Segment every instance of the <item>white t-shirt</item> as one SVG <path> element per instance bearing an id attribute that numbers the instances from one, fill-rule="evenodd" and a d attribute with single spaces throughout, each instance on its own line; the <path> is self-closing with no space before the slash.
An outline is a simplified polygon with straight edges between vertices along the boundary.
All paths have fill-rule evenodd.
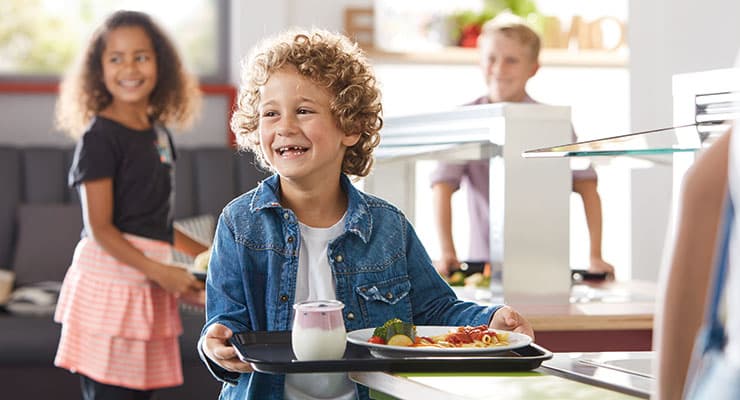
<path id="1" fill-rule="evenodd" d="M 344 232 L 344 216 L 336 224 L 328 228 L 315 228 L 300 224 L 301 241 L 296 285 L 295 302 L 310 300 L 336 300 L 335 285 L 331 268 L 328 259 L 328 244 Z M 305 374 L 286 374 L 284 396 L 286 400 L 349 400 L 355 398 L 355 386 L 348 378 L 346 373 L 307 373 Z"/>

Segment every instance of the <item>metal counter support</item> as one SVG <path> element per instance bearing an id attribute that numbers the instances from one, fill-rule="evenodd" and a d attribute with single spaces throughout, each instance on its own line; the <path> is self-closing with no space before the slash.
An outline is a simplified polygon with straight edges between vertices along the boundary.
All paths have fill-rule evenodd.
<path id="1" fill-rule="evenodd" d="M 415 161 L 425 159 L 456 161 L 490 158 L 491 162 L 490 192 L 491 246 L 493 265 L 503 269 L 503 292 L 506 302 L 546 302 L 567 303 L 570 291 L 569 242 L 569 200 L 572 184 L 568 159 L 524 159 L 521 155 L 524 150 L 571 141 L 570 109 L 566 107 L 525 104 L 504 103 L 460 108 L 450 111 L 386 118 L 374 171 L 365 181 L 365 190 L 388 200 L 403 210 L 413 223 L 419 217 L 432 218 L 415 214 Z"/>

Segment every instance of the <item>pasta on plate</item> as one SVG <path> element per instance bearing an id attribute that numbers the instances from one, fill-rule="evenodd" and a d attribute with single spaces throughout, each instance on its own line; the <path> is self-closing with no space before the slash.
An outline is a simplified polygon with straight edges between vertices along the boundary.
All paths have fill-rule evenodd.
<path id="1" fill-rule="evenodd" d="M 454 331 L 445 334 L 428 337 L 421 336 L 417 337 L 413 347 L 419 347 L 458 348 L 458 347 L 483 348 L 508 345 L 508 333 L 496 332 L 485 325 L 481 325 L 475 327 L 467 326 L 459 327 Z"/>

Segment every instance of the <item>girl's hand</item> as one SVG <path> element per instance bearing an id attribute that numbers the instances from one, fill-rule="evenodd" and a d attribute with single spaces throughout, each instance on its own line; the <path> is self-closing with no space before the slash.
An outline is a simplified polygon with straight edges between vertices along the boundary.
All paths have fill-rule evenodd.
<path id="1" fill-rule="evenodd" d="M 200 291 L 204 290 L 204 283 L 196 279 L 195 276 L 183 268 L 171 265 L 161 264 L 159 268 L 152 274 L 151 279 L 168 292 L 178 296 L 183 295 L 191 296 Z"/>
<path id="2" fill-rule="evenodd" d="M 229 340 L 234 333 L 229 328 L 221 324 L 216 323 L 208 327 L 202 346 L 203 351 L 209 359 L 224 369 L 231 372 L 245 373 L 253 371 L 251 364 L 242 362 L 238 357 L 234 348 L 229 344 Z"/>
<path id="3" fill-rule="evenodd" d="M 205 290 L 204 289 L 200 290 L 193 291 L 193 290 L 183 293 L 180 298 L 182 302 L 183 301 L 189 304 L 202 307 L 205 306 Z"/>
<path id="4" fill-rule="evenodd" d="M 525 334 L 529 336 L 534 340 L 534 332 L 528 321 L 520 314 L 515 310 L 509 306 L 504 306 L 497 310 L 492 319 L 489 328 L 512 331 Z"/>

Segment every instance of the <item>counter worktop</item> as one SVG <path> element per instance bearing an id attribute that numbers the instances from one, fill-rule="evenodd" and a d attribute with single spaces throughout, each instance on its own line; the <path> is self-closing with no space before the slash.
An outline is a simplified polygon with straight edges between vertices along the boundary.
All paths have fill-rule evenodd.
<path id="1" fill-rule="evenodd" d="M 533 301 L 507 302 L 529 320 L 535 332 L 536 342 L 552 351 L 646 351 L 651 349 L 653 318 L 655 306 L 656 283 L 640 281 L 608 281 L 574 284 L 571 293 L 570 304 L 543 304 Z M 464 288 L 455 288 L 460 298 L 486 304 L 504 301 L 487 291 Z"/>

